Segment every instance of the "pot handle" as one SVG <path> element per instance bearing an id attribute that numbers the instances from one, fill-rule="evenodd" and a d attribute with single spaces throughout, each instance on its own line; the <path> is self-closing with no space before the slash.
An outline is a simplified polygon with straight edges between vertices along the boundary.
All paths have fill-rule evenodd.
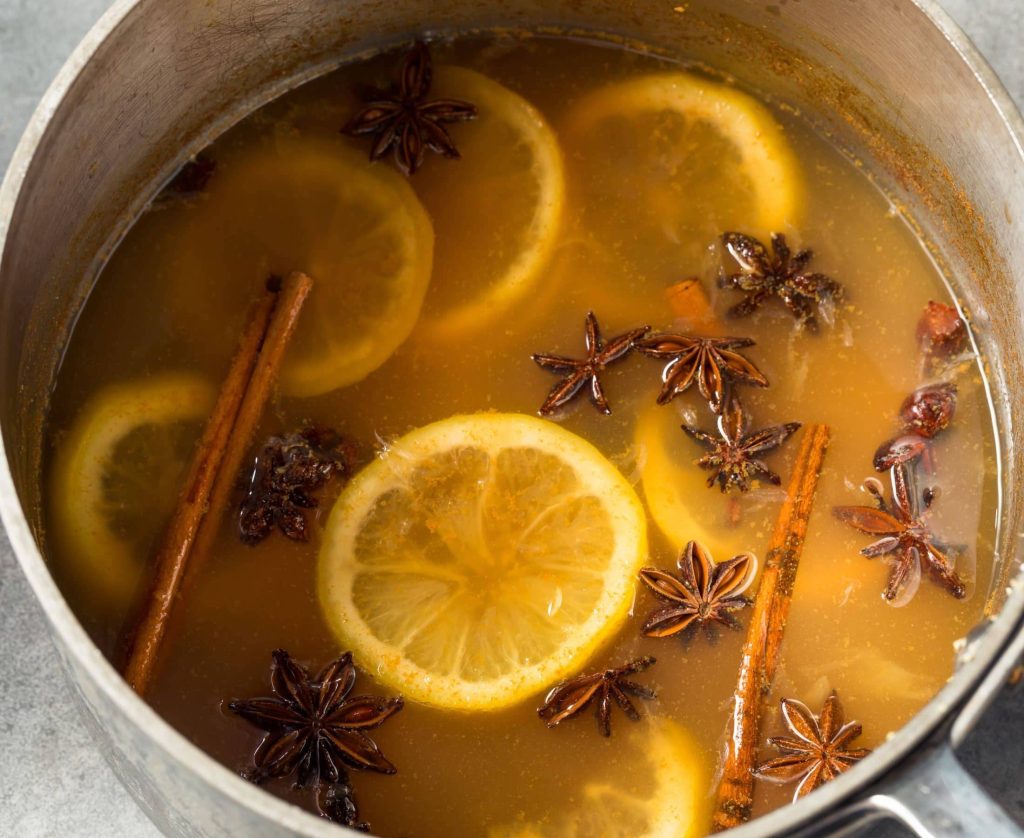
<path id="1" fill-rule="evenodd" d="M 864 802 L 879 815 L 895 818 L 920 838 L 948 838 L 952 836 L 983 836 L 987 838 L 1019 838 L 1024 832 L 976 782 L 960 764 L 948 739 L 934 745 L 915 759 L 914 763 L 885 783 Z"/>

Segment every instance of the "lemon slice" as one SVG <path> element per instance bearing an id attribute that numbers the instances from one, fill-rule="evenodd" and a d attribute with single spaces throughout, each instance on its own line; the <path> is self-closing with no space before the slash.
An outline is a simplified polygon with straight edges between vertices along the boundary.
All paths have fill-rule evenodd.
<path id="1" fill-rule="evenodd" d="M 452 129 L 462 159 L 451 164 L 439 161 L 418 171 L 413 182 L 432 218 L 436 234 L 435 274 L 426 300 L 423 327 L 425 338 L 448 340 L 485 329 L 535 287 L 550 256 L 559 231 L 564 199 L 564 181 L 562 157 L 558 141 L 542 115 L 530 103 L 502 85 L 472 70 L 444 65 L 436 70 L 432 91 L 437 97 L 462 99 L 478 105 L 478 119 Z"/>
<path id="2" fill-rule="evenodd" d="M 549 835 L 561 838 L 599 836 L 630 838 L 689 838 L 704 833 L 707 818 L 706 791 L 707 781 L 699 748 L 689 733 L 678 724 L 667 719 L 648 720 L 637 728 L 631 728 L 626 745 L 616 747 L 636 754 L 637 771 L 626 777 L 618 775 L 586 784 L 581 795 L 581 805 L 557 824 L 547 825 L 529 824 L 492 828 L 489 832 L 490 838 L 538 838 Z"/>
<path id="3" fill-rule="evenodd" d="M 432 269 L 433 235 L 430 220 L 405 178 L 389 167 L 368 165 L 365 158 L 339 141 L 277 136 L 244 151 L 225 150 L 202 201 L 196 206 L 187 237 L 182 273 L 185 290 L 175 287 L 176 298 L 202 304 L 188 313 L 196 324 L 205 324 L 255 297 L 270 273 L 285 275 L 296 269 L 308 273 L 316 282 L 280 374 L 280 388 L 289 395 L 313 396 L 359 381 L 387 360 L 408 335 L 418 318 Z"/>
<path id="4" fill-rule="evenodd" d="M 573 148 L 571 181 L 584 209 L 583 223 L 590 235 L 608 249 L 610 255 L 643 274 L 669 279 L 699 270 L 705 256 L 703 249 L 725 230 L 739 230 L 764 237 L 797 222 L 802 202 L 802 182 L 799 167 L 780 126 L 766 107 L 737 89 L 690 74 L 674 72 L 649 75 L 601 88 L 583 97 L 565 120 L 566 143 Z"/>
<path id="5" fill-rule="evenodd" d="M 645 521 L 640 501 L 617 469 L 586 441 L 552 423 L 525 415 L 496 413 L 454 417 L 424 427 L 404 436 L 348 485 L 330 514 L 319 559 L 319 596 L 327 621 L 339 641 L 359 659 L 376 663 L 375 675 L 410 698 L 442 707 L 491 710 L 515 704 L 574 671 L 622 625 L 632 600 L 636 574 L 646 555 Z"/>
<path id="6" fill-rule="evenodd" d="M 68 563 L 67 574 L 77 587 L 98 594 L 110 608 L 123 608 L 129 604 L 157 536 L 172 511 L 195 442 L 213 408 L 216 392 L 207 380 L 188 374 L 165 374 L 158 377 L 108 387 L 95 395 L 85 406 L 60 448 L 52 472 L 53 520 L 51 530 L 59 549 L 57 554 Z"/>

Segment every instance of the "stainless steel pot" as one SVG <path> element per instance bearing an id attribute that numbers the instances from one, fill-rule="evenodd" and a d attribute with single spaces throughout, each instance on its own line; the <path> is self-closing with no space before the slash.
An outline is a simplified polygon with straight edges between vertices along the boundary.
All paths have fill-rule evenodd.
<path id="1" fill-rule="evenodd" d="M 732 69 L 744 83 L 770 90 L 823 120 L 819 127 L 872 162 L 895 197 L 910 208 L 971 315 L 977 338 L 988 358 L 1001 447 L 1003 506 L 998 549 L 1002 577 L 992 581 L 992 619 L 973 634 L 960 653 L 957 673 L 921 713 L 863 764 L 797 805 L 781 810 L 738 830 L 735 836 L 838 831 L 890 814 L 921 834 L 1021 834 L 959 767 L 952 752 L 1024 652 L 1024 586 L 1020 582 L 1024 448 L 1018 416 L 1024 403 L 1024 367 L 1020 353 L 1024 300 L 1024 123 L 994 75 L 960 31 L 931 0 L 760 2 L 753 0 L 443 0 L 119 0 L 76 50 L 45 96 L 16 152 L 0 193 L 0 422 L 5 456 L 0 464 L 0 508 L 12 545 L 46 613 L 69 680 L 98 743 L 126 786 L 161 829 L 172 835 L 336 835 L 338 829 L 247 784 L 187 742 L 133 694 L 85 635 L 48 572 L 40 511 L 41 433 L 50 387 L 73 321 L 105 256 L 154 189 L 191 153 L 249 110 L 344 58 L 417 35 L 496 26 L 554 29 L 592 36 L 612 33 Z"/>

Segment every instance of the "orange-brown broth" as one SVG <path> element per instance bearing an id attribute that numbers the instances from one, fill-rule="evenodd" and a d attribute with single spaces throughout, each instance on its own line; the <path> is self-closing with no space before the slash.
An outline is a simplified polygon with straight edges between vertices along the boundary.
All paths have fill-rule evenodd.
<path id="1" fill-rule="evenodd" d="M 953 644 L 979 619 L 991 569 L 995 490 L 991 419 L 977 368 L 961 378 L 957 419 L 940 443 L 936 523 L 948 540 L 968 544 L 975 561 L 969 599 L 959 603 L 926 578 L 908 606 L 893 609 L 880 598 L 888 569 L 856 552 L 869 541 L 831 518 L 831 505 L 869 502 L 856 486 L 870 474 L 874 448 L 895 432 L 895 412 L 903 397 L 921 382 L 913 326 L 925 302 L 950 296 L 933 264 L 902 218 L 867 176 L 798 120 L 778 112 L 807 182 L 804 222 L 790 237 L 815 250 L 814 266 L 841 281 L 849 293 L 835 326 L 817 336 L 795 335 L 791 318 L 776 304 L 729 328 L 758 342 L 748 353 L 773 383 L 770 389 L 744 391 L 757 424 L 828 422 L 834 433 L 797 582 L 775 695 L 799 697 L 817 710 L 830 689 L 838 689 L 848 714 L 865 726 L 859 745 L 876 746 L 914 714 L 952 673 Z M 366 447 L 452 414 L 482 410 L 534 412 L 554 379 L 529 361 L 531 351 L 580 352 L 583 314 L 593 307 L 609 335 L 645 322 L 659 329 L 673 326 L 662 288 L 685 275 L 698 274 L 713 289 L 715 259 L 706 250 L 731 217 L 705 216 L 680 243 L 675 262 L 627 263 L 580 234 L 599 212 L 607 225 L 629 230 L 635 216 L 628 202 L 592 207 L 570 202 L 568 224 L 538 296 L 483 334 L 455 347 L 430 345 L 414 332 L 389 361 L 359 384 L 311 400 L 277 398 L 262 423 L 261 436 L 313 421 L 339 428 Z M 400 770 L 394 777 L 352 772 L 362 814 L 381 835 L 476 834 L 490 824 L 550 818 L 579 802 L 584 781 L 611 773 L 628 786 L 634 768 L 616 745 L 631 723 L 617 714 L 611 740 L 601 740 L 589 715 L 548 731 L 535 715 L 539 696 L 508 711 L 474 714 L 447 712 L 411 704 L 378 732 L 378 743 Z M 158 711 L 185 735 L 233 769 L 245 766 L 261 734 L 220 709 L 223 699 L 266 694 L 270 650 L 281 647 L 316 668 L 340 651 L 321 617 L 314 584 L 318 537 L 303 545 L 274 536 L 255 549 L 242 545 L 226 520 L 213 557 L 178 612 L 166 661 L 150 699 Z M 218 382 L 233 348 L 247 300 L 213 306 L 201 320 L 180 317 L 178 264 L 191 206 L 185 201 L 141 217 L 104 270 L 75 331 L 54 395 L 48 439 L 56 450 L 81 404 L 103 384 L 169 369 L 194 368 Z M 659 662 L 643 679 L 660 693 L 643 711 L 676 719 L 698 739 L 709 797 L 722 745 L 743 633 L 723 633 L 717 642 L 641 639 L 637 628 L 654 601 L 638 591 L 634 615 L 613 643 L 588 665 L 595 668 L 651 653 Z M 528 98 L 556 128 L 582 92 L 666 65 L 650 56 L 563 40 L 497 39 L 436 47 L 434 60 L 473 66 Z M 283 97 L 244 121 L 213 145 L 209 155 L 222 162 L 276 131 L 333 137 L 355 107 L 353 83 L 387 76 L 395 62 L 388 56 L 330 74 Z M 608 371 L 605 385 L 615 413 L 605 418 L 583 403 L 557 421 L 594 443 L 632 477 L 643 454 L 632 436 L 637 411 L 652 404 L 658 385 L 657 362 L 634 356 Z M 743 500 L 742 524 L 728 530 L 721 495 L 702 489 L 693 499 L 720 542 L 717 559 L 745 549 L 763 555 L 780 496 L 763 491 Z M 431 157 L 411 183 L 434 218 L 443 217 L 445 181 L 459 176 L 459 164 Z M 710 430 L 710 415 L 693 393 L 664 408 L 666 439 L 681 463 L 699 452 L 675 427 L 685 414 Z M 87 589 L 68 592 L 100 646 L 112 655 L 123 615 L 100 610 Z M 650 564 L 670 567 L 681 545 L 669 544 L 652 522 Z M 440 222 L 435 275 L 443 275 L 443 259 L 458 248 L 456 225 Z M 757 812 L 784 804 L 792 791 L 758 784 Z M 768 459 L 786 479 L 797 445 L 792 441 Z M 311 799 L 282 781 L 273 790 L 303 806 Z M 373 661 L 361 661 L 360 688 L 372 688 Z M 765 723 L 766 733 L 780 732 L 775 700 Z M 731 292 L 713 292 L 719 312 L 737 298 Z M 337 489 L 330 490 L 316 516 L 321 522 Z M 564 148 L 571 183 L 575 149 Z"/>

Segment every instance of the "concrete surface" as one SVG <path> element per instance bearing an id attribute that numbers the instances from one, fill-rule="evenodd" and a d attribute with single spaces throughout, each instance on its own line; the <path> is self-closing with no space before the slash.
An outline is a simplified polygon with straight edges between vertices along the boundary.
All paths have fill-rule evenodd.
<path id="1" fill-rule="evenodd" d="M 71 838 L 94 836 L 149 838 L 158 834 L 95 751 L 73 707 L 39 610 L 12 556 L 5 536 L 0 532 L 0 657 L 5 675 L 0 676 L 0 835 L 21 837 L 62 835 Z M 35 104 L 71 50 L 108 5 L 107 0 L 0 0 L 0 172 L 4 169 Z M 962 749 L 961 755 L 971 771 L 1014 817 L 1024 824 L 1024 688 L 1006 690 Z M 944 4 L 989 59 L 1019 104 L 1024 105 L 1024 0 L 945 0 Z"/>

